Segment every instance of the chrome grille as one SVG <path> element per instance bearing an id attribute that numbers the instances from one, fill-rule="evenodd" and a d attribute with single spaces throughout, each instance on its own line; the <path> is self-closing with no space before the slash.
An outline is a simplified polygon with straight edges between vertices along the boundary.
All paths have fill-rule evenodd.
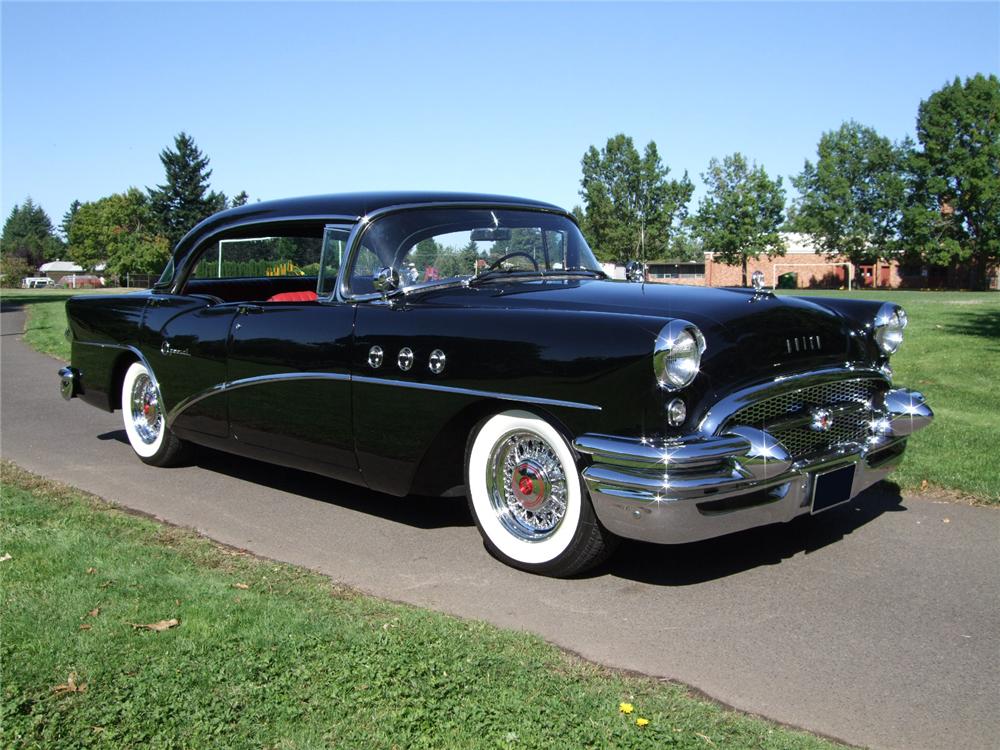
<path id="1" fill-rule="evenodd" d="M 863 443 L 869 435 L 871 414 L 865 407 L 878 406 L 887 386 L 883 380 L 875 377 L 835 381 L 802 387 L 759 400 L 737 411 L 728 419 L 720 432 L 724 432 L 727 426 L 745 425 L 767 430 L 780 441 L 794 458 L 802 458 L 826 452 L 838 445 L 852 442 Z M 857 404 L 858 411 L 837 412 L 830 429 L 820 432 L 812 430 L 809 424 L 781 424 L 797 417 L 806 417 L 813 408 L 851 406 Z"/>

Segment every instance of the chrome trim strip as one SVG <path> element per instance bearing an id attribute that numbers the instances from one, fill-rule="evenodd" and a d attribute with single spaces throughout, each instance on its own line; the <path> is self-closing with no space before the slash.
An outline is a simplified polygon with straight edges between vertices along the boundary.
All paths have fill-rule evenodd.
<path id="1" fill-rule="evenodd" d="M 106 343 L 102 342 L 94 342 L 79 340 L 74 340 L 73 343 L 82 345 L 119 350 L 120 351 L 128 351 L 135 355 L 147 370 L 155 388 L 162 398 L 162 390 L 159 385 L 155 372 L 147 359 L 137 347 L 131 345 Z"/>
<path id="2" fill-rule="evenodd" d="M 697 427 L 697 433 L 708 436 L 713 435 L 729 417 L 740 409 L 758 400 L 824 382 L 840 380 L 867 379 L 878 379 L 889 382 L 882 370 L 869 366 L 848 364 L 841 367 L 832 367 L 789 375 L 778 376 L 766 383 L 759 383 L 731 393 L 712 405 Z"/>
<path id="3" fill-rule="evenodd" d="M 190 407 L 211 396 L 231 391 L 271 382 L 296 381 L 300 380 L 307 381 L 322 380 L 345 381 L 351 380 L 351 376 L 345 373 L 294 372 L 249 377 L 221 383 L 185 398 L 167 414 L 167 423 L 169 427 L 178 416 Z"/>
<path id="4" fill-rule="evenodd" d="M 356 376 L 352 379 L 356 382 L 369 384 L 404 387 L 416 389 L 478 397 L 492 398 L 500 400 L 596 411 L 601 411 L 602 407 L 595 405 L 531 396 L 504 393 L 435 384 L 410 381 L 403 381 L 363 376 Z"/>

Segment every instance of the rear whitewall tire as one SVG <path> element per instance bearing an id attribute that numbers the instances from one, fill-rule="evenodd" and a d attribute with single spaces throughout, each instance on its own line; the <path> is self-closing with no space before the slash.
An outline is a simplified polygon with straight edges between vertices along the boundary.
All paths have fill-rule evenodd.
<path id="1" fill-rule="evenodd" d="M 176 464 L 184 453 L 185 445 L 167 426 L 157 382 L 151 371 L 142 362 L 131 363 L 124 375 L 121 393 L 121 408 L 124 428 L 131 447 L 143 462 L 156 466 L 168 466 Z"/>
<path id="2" fill-rule="evenodd" d="M 556 576 L 569 576 L 589 568 L 603 560 L 613 547 L 614 538 L 599 525 L 582 484 L 573 452 L 558 430 L 541 417 L 526 411 L 513 410 L 494 415 L 481 422 L 472 432 L 466 463 L 466 476 L 470 509 L 488 550 L 501 561 L 522 570 Z M 521 465 L 532 464 L 537 470 L 522 488 L 530 495 L 519 494 L 509 470 L 510 463 Z M 533 507 L 528 509 L 517 499 L 526 499 Z"/>

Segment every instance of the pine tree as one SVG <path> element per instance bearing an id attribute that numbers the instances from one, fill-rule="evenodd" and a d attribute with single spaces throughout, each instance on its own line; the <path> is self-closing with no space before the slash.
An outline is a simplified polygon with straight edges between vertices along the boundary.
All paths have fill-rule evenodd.
<path id="1" fill-rule="evenodd" d="M 56 237 L 52 223 L 45 211 L 28 197 L 23 204 L 14 206 L 5 223 L 0 240 L 0 251 L 5 256 L 23 258 L 31 267 L 36 267 L 48 260 L 55 260 L 59 255 L 63 247 L 62 242 Z"/>
<path id="2" fill-rule="evenodd" d="M 71 225 L 82 204 L 79 200 L 74 200 L 65 214 L 60 225 L 60 231 L 64 239 L 68 239 Z"/>
<path id="3" fill-rule="evenodd" d="M 174 140 L 175 150 L 165 149 L 160 153 L 160 159 L 165 169 L 166 183 L 148 191 L 152 210 L 160 225 L 160 234 L 166 237 L 172 248 L 195 224 L 227 206 L 224 194 L 209 190 L 209 182 L 212 172 L 208 167 L 209 159 L 200 151 L 191 137 L 182 131 Z"/>

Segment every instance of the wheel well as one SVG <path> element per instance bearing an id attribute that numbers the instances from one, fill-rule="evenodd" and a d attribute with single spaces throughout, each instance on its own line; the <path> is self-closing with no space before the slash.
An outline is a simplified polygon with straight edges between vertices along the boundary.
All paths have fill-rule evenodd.
<path id="1" fill-rule="evenodd" d="M 544 419 L 565 437 L 572 446 L 571 434 L 563 423 L 552 414 L 532 405 L 496 400 L 484 400 L 468 406 L 453 417 L 438 433 L 426 451 L 415 472 L 411 493 L 435 496 L 465 484 L 465 463 L 473 429 L 483 420 L 505 411 L 516 410 L 528 411 Z"/>
<path id="2" fill-rule="evenodd" d="M 140 360 L 134 353 L 126 352 L 119 356 L 114 365 L 110 382 L 108 393 L 108 403 L 111 411 L 121 408 L 121 391 L 126 373 L 131 364 Z"/>

